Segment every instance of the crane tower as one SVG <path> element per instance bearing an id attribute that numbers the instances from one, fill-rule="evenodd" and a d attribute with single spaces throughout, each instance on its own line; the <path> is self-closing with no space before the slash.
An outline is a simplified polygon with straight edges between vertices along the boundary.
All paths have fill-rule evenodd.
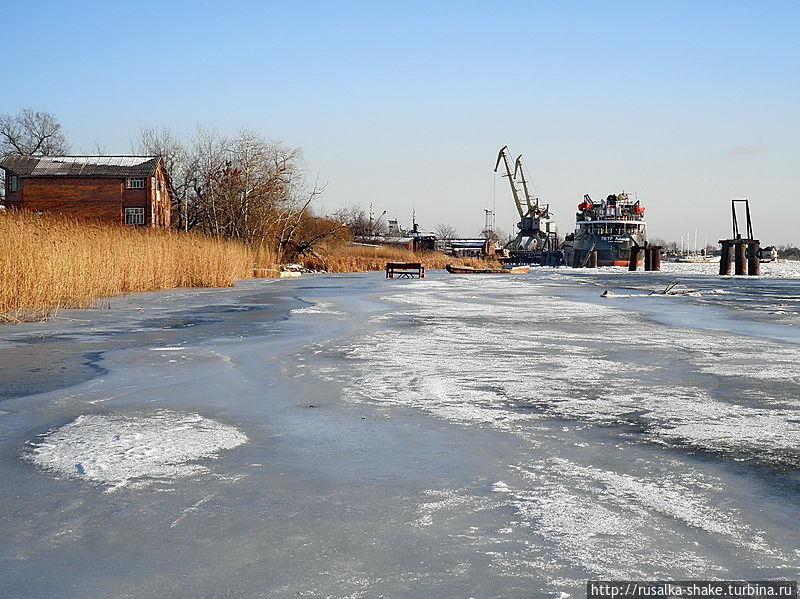
<path id="1" fill-rule="evenodd" d="M 511 155 L 506 145 L 499 151 L 494 171 L 497 172 L 502 161 L 505 171 L 502 176 L 508 178 L 513 198 L 520 220 L 517 225 L 518 231 L 517 236 L 504 247 L 509 250 L 512 261 L 519 263 L 545 263 L 548 253 L 556 252 L 558 244 L 556 226 L 550 213 L 549 206 L 540 203 L 539 198 L 531 195 L 522 156 L 518 156 L 514 164 L 513 173 L 511 167 Z"/>

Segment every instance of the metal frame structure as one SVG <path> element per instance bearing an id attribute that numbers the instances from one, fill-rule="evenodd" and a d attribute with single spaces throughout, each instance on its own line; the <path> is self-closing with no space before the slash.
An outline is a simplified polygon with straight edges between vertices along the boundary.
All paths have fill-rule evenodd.
<path id="1" fill-rule="evenodd" d="M 740 199 L 732 199 L 731 202 L 732 214 L 733 236 L 735 238 L 741 238 L 741 234 L 739 228 L 736 210 L 736 202 L 745 203 L 747 239 L 754 239 L 749 205 L 749 198 L 742 198 Z"/>

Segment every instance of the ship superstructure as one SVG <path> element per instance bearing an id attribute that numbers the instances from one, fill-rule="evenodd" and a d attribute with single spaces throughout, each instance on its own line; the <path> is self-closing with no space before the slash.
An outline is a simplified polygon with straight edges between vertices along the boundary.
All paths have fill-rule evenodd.
<path id="1" fill-rule="evenodd" d="M 633 201 L 624 191 L 619 194 L 613 194 L 598 202 L 593 201 L 589 195 L 584 195 L 584 201 L 578 205 L 575 233 L 567 236 L 562 248 L 566 265 L 580 267 L 584 265 L 590 252 L 597 251 L 598 266 L 628 266 L 632 247 L 646 247 L 646 223 L 644 218 L 645 210 L 638 199 Z"/>

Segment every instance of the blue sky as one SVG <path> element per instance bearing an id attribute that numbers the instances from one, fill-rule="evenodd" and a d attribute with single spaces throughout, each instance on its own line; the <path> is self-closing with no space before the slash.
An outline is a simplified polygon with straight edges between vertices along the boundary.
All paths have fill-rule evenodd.
<path id="1" fill-rule="evenodd" d="M 800 2 L 486 2 L 295 2 L 35 3 L 7 3 L 2 12 L 4 69 L 0 114 L 28 106 L 58 114 L 76 150 L 92 151 L 96 142 L 112 153 L 128 153 L 140 126 L 163 125 L 188 134 L 198 122 L 230 134 L 245 126 L 304 150 L 308 172 L 328 184 L 320 208 L 330 210 L 347 203 L 370 205 L 409 221 L 412 208 L 425 228 L 449 221 L 464 235 L 480 230 L 484 208 L 497 207 L 497 226 L 510 231 L 515 217 L 508 188 L 491 173 L 496 153 L 503 144 L 524 155 L 540 195 L 555 211 L 562 233 L 572 230 L 575 206 L 586 192 L 597 198 L 624 189 L 637 194 L 647 206 L 651 234 L 674 239 L 698 228 L 700 239 L 727 236 L 730 197 L 752 197 L 756 234 L 767 242 L 798 243 L 800 48 L 797 39 Z"/>

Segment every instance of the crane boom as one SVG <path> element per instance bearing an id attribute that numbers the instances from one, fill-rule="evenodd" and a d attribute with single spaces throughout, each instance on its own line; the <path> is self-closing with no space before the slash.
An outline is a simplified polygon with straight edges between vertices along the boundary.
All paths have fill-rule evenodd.
<path id="1" fill-rule="evenodd" d="M 538 198 L 532 198 L 529 192 L 527 180 L 525 176 L 525 169 L 522 158 L 522 153 L 516 159 L 514 171 L 514 178 L 516 179 L 518 172 L 520 175 L 526 202 L 528 209 L 528 215 L 533 214 L 538 208 Z M 535 206 L 533 201 L 533 199 L 535 202 Z"/>
<path id="2" fill-rule="evenodd" d="M 525 212 L 520 197 L 519 191 L 516 186 L 515 179 L 510 167 L 508 147 L 504 145 L 499 152 L 494 170 L 496 173 L 502 160 L 505 166 L 506 174 L 504 176 L 508 178 L 515 204 L 521 218 L 525 218 Z"/>

